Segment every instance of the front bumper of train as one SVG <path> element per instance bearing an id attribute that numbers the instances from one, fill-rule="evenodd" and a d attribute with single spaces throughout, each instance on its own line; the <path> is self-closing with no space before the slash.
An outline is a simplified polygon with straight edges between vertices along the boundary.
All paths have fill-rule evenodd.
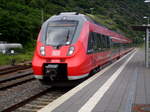
<path id="1" fill-rule="evenodd" d="M 76 80 L 84 78 L 89 76 L 89 73 L 87 73 L 85 74 L 78 75 L 74 76 L 67 76 L 68 80 Z M 44 79 L 44 75 L 38 75 L 34 74 L 34 76 L 35 78 L 40 80 Z"/>
<path id="2" fill-rule="evenodd" d="M 86 65 L 83 66 L 83 64 L 74 64 L 74 65 L 71 63 L 48 63 L 43 59 L 40 60 L 39 58 L 37 63 L 37 61 L 33 61 L 32 63 L 32 67 L 34 72 L 34 75 L 36 79 L 44 79 L 45 76 L 44 69 L 45 71 L 45 67 L 43 66 L 50 64 L 50 65 L 52 64 L 65 65 L 67 66 L 63 68 L 66 72 L 66 76 L 63 76 L 66 77 L 67 80 L 76 80 L 84 78 L 88 76 L 89 74 L 90 73 L 86 70 L 88 69 L 84 69 L 87 67 L 83 67 Z"/>

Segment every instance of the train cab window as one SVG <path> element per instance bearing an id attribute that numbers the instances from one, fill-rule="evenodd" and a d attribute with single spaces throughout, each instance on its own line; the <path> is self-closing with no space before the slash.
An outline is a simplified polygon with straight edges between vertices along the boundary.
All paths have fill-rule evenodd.
<path id="1" fill-rule="evenodd" d="M 51 21 L 53 22 L 49 22 L 47 29 L 46 43 L 47 45 L 58 46 L 71 44 L 72 41 L 75 33 L 76 32 L 76 28 L 78 24 L 78 22 L 76 21 Z"/>
<path id="2" fill-rule="evenodd" d="M 89 33 L 88 44 L 87 53 L 90 54 L 94 52 L 93 46 L 94 44 L 94 37 L 92 32 Z"/>

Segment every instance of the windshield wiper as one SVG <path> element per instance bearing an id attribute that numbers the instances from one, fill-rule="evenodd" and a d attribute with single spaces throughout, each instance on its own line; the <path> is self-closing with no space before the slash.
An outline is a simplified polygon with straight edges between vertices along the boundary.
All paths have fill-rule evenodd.
<path id="1" fill-rule="evenodd" d="M 69 38 L 70 30 L 68 30 L 66 40 L 66 45 L 69 45 L 71 43 L 68 41 L 70 37 Z"/>

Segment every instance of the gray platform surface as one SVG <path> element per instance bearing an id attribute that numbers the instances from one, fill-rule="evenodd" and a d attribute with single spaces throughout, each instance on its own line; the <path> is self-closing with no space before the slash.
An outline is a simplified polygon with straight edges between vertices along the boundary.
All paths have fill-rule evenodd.
<path id="1" fill-rule="evenodd" d="M 150 68 L 145 68 L 144 63 L 144 52 L 142 49 L 138 49 L 134 55 L 134 52 L 133 52 L 129 54 L 121 60 L 117 62 L 111 67 L 105 71 L 106 72 L 101 71 L 95 75 L 98 75 L 97 78 L 89 80 L 92 82 L 85 84 L 85 86 L 82 86 L 82 89 L 78 89 L 81 87 L 80 85 L 73 90 L 79 90 L 75 92 L 72 90 L 65 95 L 48 105 L 44 108 L 39 111 L 40 112 L 93 112 L 131 112 L 132 105 L 135 104 L 150 104 Z M 119 75 L 114 80 L 114 81 L 110 79 L 117 74 Z M 97 93 L 96 99 L 93 98 L 96 93 Z M 127 64 L 127 61 L 130 57 L 131 59 Z M 124 68 L 122 67 L 125 62 Z M 131 58 L 132 54 L 134 56 Z M 98 91 L 102 91 L 98 93 L 97 94 Z M 97 102 L 95 100 L 99 99 Z M 112 81 L 112 84 L 110 84 L 111 82 Z M 82 82 L 85 83 L 87 82 Z M 107 90 L 105 89 L 108 88 Z M 91 106 L 94 105 L 93 107 Z"/>

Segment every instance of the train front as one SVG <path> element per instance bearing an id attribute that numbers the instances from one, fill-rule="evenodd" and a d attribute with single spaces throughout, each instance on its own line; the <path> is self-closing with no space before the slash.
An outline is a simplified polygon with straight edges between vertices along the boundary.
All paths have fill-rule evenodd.
<path id="1" fill-rule="evenodd" d="M 75 13 L 74 15 L 60 14 L 61 15 L 54 16 L 49 19 L 43 24 L 40 32 L 38 37 L 36 49 L 34 53 L 34 56 L 32 62 L 32 67 L 34 72 L 34 76 L 38 79 L 45 82 L 50 82 L 62 80 L 72 80 L 77 79 L 81 77 L 86 74 L 86 72 L 82 67 L 84 63 L 82 57 L 84 56 L 85 52 L 82 44 L 79 40 L 80 35 L 82 28 L 83 23 L 82 18 L 78 16 Z"/>

